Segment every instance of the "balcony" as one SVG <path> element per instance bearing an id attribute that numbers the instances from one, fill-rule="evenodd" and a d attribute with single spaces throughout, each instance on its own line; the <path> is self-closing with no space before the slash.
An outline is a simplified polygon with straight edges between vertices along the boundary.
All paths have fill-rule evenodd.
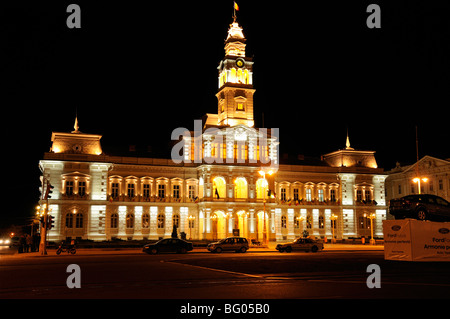
<path id="1" fill-rule="evenodd" d="M 64 200 L 88 200 L 90 199 L 90 195 L 88 194 L 61 194 L 61 199 Z"/>
<path id="2" fill-rule="evenodd" d="M 316 206 L 320 205 L 329 206 L 336 206 L 340 205 L 340 200 L 327 200 L 319 201 L 318 199 L 314 199 L 310 201 L 302 200 L 304 199 L 298 200 L 290 200 L 292 199 L 285 200 L 277 199 L 277 204 L 283 205 L 294 206 Z"/>
<path id="3" fill-rule="evenodd" d="M 148 196 L 141 196 L 143 195 L 133 196 L 121 195 L 115 197 L 109 196 L 108 198 L 109 202 L 139 202 L 143 203 L 148 202 L 159 203 L 157 202 L 166 203 L 194 203 L 198 202 L 198 199 L 187 198 L 183 197 L 177 198 L 168 197 Z"/>

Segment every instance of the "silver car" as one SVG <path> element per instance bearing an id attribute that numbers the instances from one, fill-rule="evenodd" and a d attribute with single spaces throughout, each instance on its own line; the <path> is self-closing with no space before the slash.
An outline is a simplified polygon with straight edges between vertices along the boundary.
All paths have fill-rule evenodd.
<path id="1" fill-rule="evenodd" d="M 244 253 L 249 249 L 249 245 L 247 239 L 243 237 L 228 237 L 230 238 L 223 239 L 217 242 L 211 243 L 207 246 L 208 251 L 219 253 L 223 251 L 234 251 Z"/>
<path id="2" fill-rule="evenodd" d="M 323 243 L 312 239 L 310 238 L 305 238 L 301 237 L 299 238 L 298 238 L 292 242 L 283 244 L 277 244 L 276 249 L 280 252 L 286 252 L 288 253 L 294 251 L 306 251 L 317 252 L 323 250 Z"/>

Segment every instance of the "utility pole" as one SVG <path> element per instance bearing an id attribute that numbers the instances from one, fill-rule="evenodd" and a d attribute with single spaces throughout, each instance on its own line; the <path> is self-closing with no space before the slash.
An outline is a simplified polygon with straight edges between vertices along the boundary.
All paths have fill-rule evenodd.
<path id="1" fill-rule="evenodd" d="M 49 204 L 48 199 L 51 198 L 52 189 L 54 188 L 50 183 L 45 177 L 43 177 L 42 182 L 42 191 L 41 202 L 46 201 L 42 204 L 43 208 L 43 217 L 41 220 L 41 238 L 40 243 L 39 250 L 41 253 L 41 255 L 47 255 L 47 249 L 46 251 L 47 241 L 47 234 L 48 222 L 49 224 L 48 218 Z"/>

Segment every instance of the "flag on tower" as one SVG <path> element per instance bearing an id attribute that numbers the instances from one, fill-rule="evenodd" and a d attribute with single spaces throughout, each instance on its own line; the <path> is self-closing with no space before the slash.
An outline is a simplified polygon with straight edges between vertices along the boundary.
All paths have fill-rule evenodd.
<path id="1" fill-rule="evenodd" d="M 234 7 L 235 11 L 239 11 L 239 7 L 237 3 L 235 1 L 234 3 Z"/>

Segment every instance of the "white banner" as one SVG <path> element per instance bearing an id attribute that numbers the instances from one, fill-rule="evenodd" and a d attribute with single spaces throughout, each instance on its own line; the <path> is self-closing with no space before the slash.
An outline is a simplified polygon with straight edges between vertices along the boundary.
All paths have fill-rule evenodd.
<path id="1" fill-rule="evenodd" d="M 450 223 L 425 222 L 412 219 L 406 219 L 404 220 L 387 220 L 383 222 L 385 256 L 385 260 L 425 261 L 446 261 L 450 262 Z"/>

